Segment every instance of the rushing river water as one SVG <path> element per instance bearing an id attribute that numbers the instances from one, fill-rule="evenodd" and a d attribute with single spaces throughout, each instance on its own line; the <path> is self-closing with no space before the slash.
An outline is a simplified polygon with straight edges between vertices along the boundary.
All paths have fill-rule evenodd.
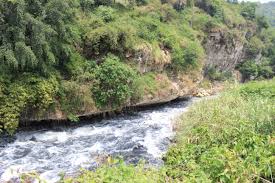
<path id="1" fill-rule="evenodd" d="M 132 114 L 123 115 L 107 120 L 101 120 L 92 124 L 70 128 L 64 128 L 57 130 L 52 130 L 26 131 L 17 133 L 15 142 L 9 143 L 4 147 L 0 147 L 0 182 L 4 182 L 14 177 L 23 172 L 35 171 L 40 174 L 40 177 L 48 182 L 56 182 L 59 178 L 58 174 L 62 172 L 72 175 L 76 173 L 81 168 L 85 168 L 90 169 L 96 166 L 100 156 L 104 155 L 121 156 L 128 162 L 135 163 L 142 159 L 153 165 L 157 166 L 162 164 L 161 157 L 166 151 L 173 135 L 172 120 L 178 116 L 187 109 L 187 106 L 193 101 L 181 101 L 168 104 Z"/>

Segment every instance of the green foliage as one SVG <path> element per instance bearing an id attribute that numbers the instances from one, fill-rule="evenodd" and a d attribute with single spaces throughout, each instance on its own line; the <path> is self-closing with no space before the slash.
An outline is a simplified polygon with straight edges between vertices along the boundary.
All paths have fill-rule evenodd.
<path id="1" fill-rule="evenodd" d="M 154 95 L 158 90 L 159 89 L 157 85 L 156 79 L 156 75 L 153 73 L 149 73 L 147 74 L 142 76 L 136 79 L 133 85 L 134 91 L 135 91 L 133 95 L 133 100 L 138 100 L 147 94 L 149 94 Z"/>
<path id="2" fill-rule="evenodd" d="M 0 104 L 0 129 L 4 130 L 11 134 L 15 131 L 18 125 L 19 119 L 22 112 L 28 108 L 35 109 L 42 111 L 48 109 L 55 101 L 54 99 L 57 93 L 58 89 L 58 83 L 55 78 L 44 79 L 32 76 L 25 75 L 18 81 L 6 86 L 2 84 L 3 88 L 3 91 L 0 96 L 1 101 Z M 24 82 L 27 80 L 29 82 Z"/>
<path id="3" fill-rule="evenodd" d="M 119 160 L 113 160 L 109 158 L 107 163 L 94 171 L 88 171 L 84 170 L 82 171 L 82 175 L 77 178 L 76 180 L 70 179 L 63 179 L 62 183 L 72 183 L 76 182 L 81 183 L 89 183 L 104 182 L 108 183 L 117 182 L 125 183 L 129 182 L 142 183 L 147 183 L 164 182 L 163 178 L 161 177 L 164 177 L 164 173 L 158 171 L 154 169 L 151 169 L 145 168 L 144 164 L 140 163 L 140 164 L 136 166 L 130 165 L 126 165 L 123 161 Z"/>
<path id="4" fill-rule="evenodd" d="M 274 73 L 272 69 L 269 65 L 269 63 L 260 63 L 258 64 L 254 62 L 256 61 L 250 60 L 247 61 L 241 64 L 238 68 L 242 74 L 244 80 L 258 79 L 265 78 L 265 79 L 272 78 L 274 75 Z"/>
<path id="5" fill-rule="evenodd" d="M 149 0 L 135 0 L 136 4 L 139 6 L 143 6 L 148 4 L 149 2 Z"/>
<path id="6" fill-rule="evenodd" d="M 85 48 L 84 52 L 86 53 L 86 57 L 88 57 L 88 58 L 92 56 L 105 54 L 109 52 L 118 53 L 123 53 L 132 47 L 132 36 L 133 32 L 131 28 L 122 26 L 118 26 L 117 24 L 111 24 L 92 30 L 87 33 L 85 43 Z"/>
<path id="7" fill-rule="evenodd" d="M 115 19 L 115 10 L 113 8 L 105 6 L 100 6 L 97 8 L 96 15 L 97 15 L 106 22 L 109 22 Z"/>
<path id="8" fill-rule="evenodd" d="M 263 16 L 259 16 L 256 18 L 258 29 L 260 30 L 269 28 L 269 24 L 267 19 L 265 19 L 267 18 Z"/>
<path id="9" fill-rule="evenodd" d="M 242 16 L 249 20 L 254 20 L 256 17 L 256 10 L 257 4 L 255 3 L 249 2 L 245 2 L 247 3 L 242 3 L 242 7 L 241 14 Z"/>
<path id="10" fill-rule="evenodd" d="M 214 182 L 234 182 L 236 181 L 247 182 L 263 180 L 272 180 L 272 176 L 275 172 L 274 166 L 274 141 L 273 143 L 275 125 L 274 116 L 274 102 L 270 97 L 274 97 L 275 82 L 273 81 L 257 82 L 245 85 L 227 92 L 218 98 L 206 100 L 194 105 L 181 119 L 178 124 L 180 130 L 177 137 L 177 144 L 171 148 L 165 158 L 167 170 L 167 175 L 174 178 L 176 182 L 181 181 L 187 182 L 191 181 Z"/>
<path id="11" fill-rule="evenodd" d="M 0 131 L 3 130 L 7 131 L 10 134 L 14 133 L 14 132 L 18 126 L 20 114 L 22 110 L 26 107 L 28 99 L 30 98 L 30 94 L 25 87 L 21 86 L 17 84 L 14 84 L 8 88 L 10 91 L 8 95 L 0 96 L 1 100 L 0 105 Z"/>
<path id="12" fill-rule="evenodd" d="M 198 68 L 199 64 L 200 66 L 201 59 L 203 56 L 204 52 L 201 46 L 195 42 L 190 41 L 190 42 L 187 43 L 188 46 L 184 48 L 177 48 L 173 50 L 172 55 L 172 67 L 177 71 L 186 71 L 186 69 L 193 68 Z"/>
<path id="13" fill-rule="evenodd" d="M 170 91 L 169 88 L 171 85 L 170 81 L 171 82 L 165 74 L 159 74 L 151 72 L 142 75 L 135 80 L 133 84 L 133 88 L 135 92 L 133 94 L 132 99 L 134 102 L 147 97 L 149 96 L 149 97 L 161 95 L 163 93 L 167 93 L 167 91 Z"/>
<path id="14" fill-rule="evenodd" d="M 115 108 L 120 107 L 128 101 L 132 95 L 133 92 L 132 87 L 133 82 L 136 76 L 135 71 L 128 66 L 120 62 L 119 58 L 112 56 L 108 56 L 104 61 L 95 71 L 95 82 L 92 88 L 93 97 L 98 107 L 110 107 Z"/>
<path id="15" fill-rule="evenodd" d="M 206 11 L 207 13 L 213 17 L 217 18 L 218 20 L 223 21 L 224 19 L 224 14 L 223 10 L 222 1 L 216 0 L 207 0 L 205 1 L 197 1 L 197 6 L 202 9 Z"/>
<path id="16" fill-rule="evenodd" d="M 0 29 L 0 62 L 1 68 L 4 64 L 11 72 L 37 72 L 40 74 L 48 74 L 49 68 L 55 65 L 58 60 L 64 59 L 63 48 L 58 46 L 65 44 L 67 40 L 66 41 L 67 32 L 69 32 L 66 28 L 65 22 L 69 22 L 72 20 L 71 13 L 72 2 L 68 1 L 31 1 L 27 0 L 9 1 L 1 0 L 0 5 L 1 19 L 0 24 L 3 29 Z"/>
<path id="17" fill-rule="evenodd" d="M 269 23 L 273 26 L 275 26 L 275 2 L 271 1 L 270 2 L 264 3 L 262 3 L 257 7 L 256 14 L 260 16 L 264 16 L 268 19 Z"/>
<path id="18" fill-rule="evenodd" d="M 91 110 L 96 107 L 92 98 L 92 94 L 90 89 L 91 85 L 87 83 L 83 84 L 81 84 L 75 81 L 62 81 L 60 88 L 58 92 L 59 100 L 61 106 L 60 107 L 62 111 L 66 114 L 69 120 L 74 122 L 79 120 L 78 119 L 76 115 L 80 112 L 85 112 L 87 108 Z"/>
<path id="19" fill-rule="evenodd" d="M 269 98 L 271 99 L 275 97 L 275 89 L 274 84 L 269 84 L 274 81 L 274 79 L 268 82 L 258 82 L 254 81 L 247 84 L 241 87 L 239 91 L 241 95 L 242 96 L 247 98 L 251 97 L 260 98 Z"/>
<path id="20" fill-rule="evenodd" d="M 260 51 L 262 51 L 264 47 L 263 43 L 258 37 L 254 36 L 255 37 L 252 37 L 246 45 L 247 52 L 251 57 L 252 55 L 252 57 L 257 55 L 258 54 L 262 52 Z"/>
<path id="21" fill-rule="evenodd" d="M 232 73 L 227 71 L 222 72 L 220 71 L 219 71 L 213 67 L 209 67 L 211 68 L 207 68 L 206 73 L 205 73 L 209 80 L 214 81 L 225 81 L 230 79 L 231 77 L 232 79 Z"/>

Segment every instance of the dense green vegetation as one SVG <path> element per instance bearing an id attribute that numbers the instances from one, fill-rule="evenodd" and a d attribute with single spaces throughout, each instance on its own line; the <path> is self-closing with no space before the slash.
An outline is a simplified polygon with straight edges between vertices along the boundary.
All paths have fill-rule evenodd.
<path id="1" fill-rule="evenodd" d="M 62 181 L 67 183 L 78 182 L 164 182 L 268 182 L 273 180 L 275 172 L 274 146 L 275 130 L 275 79 L 269 81 L 253 82 L 240 86 L 234 86 L 226 92 L 217 97 L 210 99 L 206 99 L 195 104 L 177 121 L 177 134 L 175 143 L 164 157 L 165 165 L 159 170 L 146 168 L 141 164 L 136 167 L 126 165 L 122 162 L 109 159 L 107 164 L 94 171 L 83 171 L 82 175 L 75 179 L 66 179 Z"/>
<path id="2" fill-rule="evenodd" d="M 273 1 L 271 1 L 267 3 L 260 4 L 257 9 L 257 14 L 261 16 L 265 16 L 267 17 L 269 21 L 272 26 L 275 26 L 275 2 Z"/>
<path id="3" fill-rule="evenodd" d="M 205 55 L 203 47 L 204 41 L 210 32 L 220 30 L 228 32 L 228 36 L 238 37 L 244 31 L 248 31 L 250 25 L 257 28 L 257 34 L 252 33 L 252 37 L 243 38 L 251 55 L 251 61 L 258 66 L 256 78 L 268 78 L 274 75 L 274 36 L 269 36 L 266 23 L 263 19 L 256 17 L 254 4 L 246 3 L 240 4 L 217 0 L 202 1 L 198 0 L 179 1 L 139 0 L 132 1 L 84 0 L 0 0 L 0 129 L 12 134 L 17 128 L 19 119 L 24 115 L 34 114 L 38 119 L 48 113 L 60 112 L 73 121 L 77 120 L 77 114 L 93 109 L 120 108 L 147 95 L 156 95 L 157 91 L 163 88 L 164 84 L 182 74 L 201 72 Z M 254 70 L 250 71 L 250 64 L 244 64 L 240 70 L 249 78 L 254 74 Z M 252 59 L 262 51 L 266 61 L 259 64 Z M 149 80 L 145 86 L 143 79 Z M 144 71 L 141 66 L 149 69 Z"/>

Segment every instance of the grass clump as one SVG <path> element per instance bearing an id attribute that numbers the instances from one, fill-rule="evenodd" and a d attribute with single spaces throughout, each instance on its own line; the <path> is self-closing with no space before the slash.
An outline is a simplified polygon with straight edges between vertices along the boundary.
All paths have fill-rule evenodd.
<path id="1" fill-rule="evenodd" d="M 164 172 L 161 172 L 155 169 L 145 169 L 143 164 L 141 162 L 139 165 L 135 166 L 131 165 L 126 165 L 123 161 L 115 160 L 111 160 L 111 158 L 107 164 L 99 168 L 95 171 L 89 171 L 83 170 L 83 174 L 76 179 L 67 179 L 63 180 L 63 183 L 73 183 L 77 182 L 81 183 L 83 182 L 87 183 L 110 182 L 117 182 L 126 183 L 130 182 L 141 183 L 145 183 L 165 182 L 163 178 L 164 176 Z"/>

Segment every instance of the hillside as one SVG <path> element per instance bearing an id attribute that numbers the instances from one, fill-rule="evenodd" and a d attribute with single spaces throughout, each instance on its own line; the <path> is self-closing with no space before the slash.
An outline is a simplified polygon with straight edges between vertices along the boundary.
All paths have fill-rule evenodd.
<path id="1" fill-rule="evenodd" d="M 67 119 L 78 122 L 80 116 L 84 116 L 122 109 L 123 107 L 163 102 L 177 98 L 192 95 L 204 77 L 212 81 L 234 78 L 236 68 L 241 72 L 243 81 L 261 78 L 271 78 L 274 74 L 275 37 L 274 31 L 269 29 L 265 21 L 255 15 L 255 5 L 250 3 L 236 4 L 228 3 L 222 0 L 197 1 L 149 0 L 122 1 L 100 0 L 93 1 L 87 0 L 18 0 L 12 1 L 0 0 L 0 129 L 11 134 L 17 129 L 19 122 L 56 120 Z"/>
<path id="2" fill-rule="evenodd" d="M 269 21 L 272 26 L 275 26 L 275 1 L 271 1 L 271 2 L 260 4 L 259 5 L 257 9 L 257 14 L 262 16 L 266 16 L 267 17 Z"/>

